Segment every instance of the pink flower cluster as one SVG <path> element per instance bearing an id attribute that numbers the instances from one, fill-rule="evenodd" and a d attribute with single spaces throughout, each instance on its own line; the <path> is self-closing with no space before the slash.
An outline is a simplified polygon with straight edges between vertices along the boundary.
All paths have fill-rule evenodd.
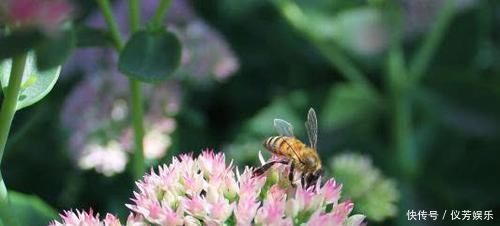
<path id="1" fill-rule="evenodd" d="M 48 32 L 55 30 L 64 20 L 68 18 L 72 10 L 72 6 L 65 0 L 5 0 L 0 3 L 0 14 L 2 14 L 1 19 L 11 26 L 18 27 L 35 27 Z"/>
<path id="2" fill-rule="evenodd" d="M 55 221 L 50 223 L 49 226 L 121 226 L 120 220 L 115 216 L 111 214 L 107 214 L 103 220 L 100 220 L 99 214 L 94 214 L 92 208 L 88 212 L 82 211 L 64 211 L 60 216 L 62 219 L 62 223 Z M 126 226 L 141 226 L 146 225 L 140 220 L 142 219 L 130 215 L 127 220 Z"/>
<path id="3" fill-rule="evenodd" d="M 275 166 L 265 175 L 258 177 L 253 176 L 253 169 L 247 166 L 242 174 L 231 163 L 227 166 L 224 154 L 205 151 L 198 157 L 194 159 L 192 155 L 184 154 L 173 158 L 172 164 L 160 166 L 157 173 L 153 171 L 137 183 L 138 190 L 134 192 L 133 203 L 126 205 L 132 212 L 127 221 L 127 225 L 284 225 L 297 225 L 301 224 L 315 226 L 341 225 L 354 226 L 364 224 L 364 215 L 355 215 L 349 216 L 353 208 L 353 203 L 349 201 L 339 202 L 341 186 L 332 179 L 328 179 L 322 186 L 319 181 L 317 185 L 305 188 L 299 184 L 291 187 L 287 177 L 288 166 Z M 109 215 L 102 221 L 91 213 L 79 212 L 66 212 L 61 216 L 63 223 L 55 222 L 51 226 L 68 225 L 121 225 L 114 215 Z"/>

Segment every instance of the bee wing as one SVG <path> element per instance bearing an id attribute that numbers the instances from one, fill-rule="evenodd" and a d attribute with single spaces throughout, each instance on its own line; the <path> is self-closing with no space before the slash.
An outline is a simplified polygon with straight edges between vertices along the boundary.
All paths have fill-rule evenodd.
<path id="1" fill-rule="evenodd" d="M 293 127 L 291 124 L 284 120 L 280 119 L 274 119 L 274 126 L 277 131 L 279 135 L 284 136 L 293 137 Z"/>
<path id="2" fill-rule="evenodd" d="M 307 120 L 305 123 L 305 125 L 309 139 L 310 145 L 312 148 L 316 150 L 317 144 L 318 134 L 318 130 L 317 119 L 315 111 L 313 108 L 310 108 L 307 116 Z"/>

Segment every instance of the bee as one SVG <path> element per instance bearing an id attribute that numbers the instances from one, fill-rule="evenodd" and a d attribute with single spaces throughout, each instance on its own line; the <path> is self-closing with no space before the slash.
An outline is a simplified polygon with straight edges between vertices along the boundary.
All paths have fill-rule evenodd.
<path id="1" fill-rule="evenodd" d="M 316 114 L 313 108 L 311 108 L 308 113 L 305 125 L 309 140 L 309 147 L 293 135 L 293 125 L 282 119 L 274 119 L 274 126 L 280 136 L 271 136 L 264 141 L 264 146 L 267 150 L 276 155 L 282 157 L 281 159 L 268 162 L 254 170 L 254 176 L 259 176 L 263 174 L 275 164 L 285 164 L 290 165 L 288 177 L 293 187 L 294 171 L 297 170 L 301 173 L 301 182 L 304 187 L 308 187 L 315 184 L 323 172 L 321 161 L 317 152 L 318 127 Z"/>

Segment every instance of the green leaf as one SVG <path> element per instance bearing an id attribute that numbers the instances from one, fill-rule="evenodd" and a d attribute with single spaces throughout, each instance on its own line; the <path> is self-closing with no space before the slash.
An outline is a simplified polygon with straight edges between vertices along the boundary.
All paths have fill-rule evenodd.
<path id="1" fill-rule="evenodd" d="M 177 38 L 173 33 L 165 31 L 154 32 L 144 31 L 139 31 L 133 35 L 129 41 L 126 44 L 119 58 L 119 70 L 126 75 L 132 78 L 145 82 L 157 82 L 167 79 L 176 70 L 180 63 L 181 53 L 181 45 Z"/>
<path id="2" fill-rule="evenodd" d="M 355 122 L 359 123 L 359 120 L 369 120 L 382 110 L 381 101 L 374 96 L 367 90 L 363 87 L 355 84 L 346 83 L 334 86 L 327 97 L 325 102 L 324 109 L 321 115 L 324 121 L 323 122 L 328 127 L 333 128 L 345 126 Z"/>
<path id="3" fill-rule="evenodd" d="M 0 36 L 0 60 L 5 60 L 3 59 L 11 58 L 16 55 L 28 51 L 36 45 L 39 41 L 43 39 L 41 34 L 36 31 L 20 31 L 18 32 L 14 32 L 10 34 Z"/>
<path id="4" fill-rule="evenodd" d="M 48 94 L 55 84 L 59 76 L 61 68 L 60 66 L 48 70 L 42 71 L 38 71 L 35 63 L 36 61 L 34 53 L 29 53 L 23 76 L 23 81 L 19 97 L 16 108 L 18 110 L 31 105 L 37 102 Z M 8 85 L 8 84 L 12 63 L 11 58 L 0 63 L 0 81 L 3 91 Z"/>
<path id="5" fill-rule="evenodd" d="M 37 45 L 35 49 L 37 58 L 37 68 L 41 71 L 47 70 L 63 64 L 68 57 L 75 46 L 76 43 L 75 38 L 75 33 L 71 27 L 65 28 L 53 37 L 48 37 L 42 41 Z"/>
<path id="6" fill-rule="evenodd" d="M 49 222 L 57 217 L 57 212 L 52 207 L 47 204 L 42 200 L 36 196 L 28 195 L 12 191 L 9 191 L 10 207 L 12 212 L 15 216 L 20 224 L 21 225 L 48 225 Z"/>

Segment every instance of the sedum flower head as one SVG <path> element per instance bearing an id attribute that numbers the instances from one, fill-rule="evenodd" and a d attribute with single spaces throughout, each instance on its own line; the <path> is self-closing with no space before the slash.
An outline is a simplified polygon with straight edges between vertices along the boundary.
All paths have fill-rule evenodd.
<path id="1" fill-rule="evenodd" d="M 396 203 L 399 198 L 399 193 L 394 182 L 384 177 L 379 169 L 375 168 L 372 163 L 370 158 L 359 154 L 349 153 L 332 157 L 331 166 L 334 177 L 344 184 L 344 196 L 351 199 L 357 203 L 357 211 L 366 215 L 368 219 L 376 221 L 381 221 L 396 214 L 397 210 Z"/>
<path id="2" fill-rule="evenodd" d="M 231 163 L 226 165 L 225 154 L 205 150 L 196 159 L 190 154 L 184 154 L 173 158 L 169 165 L 160 166 L 157 171 L 152 171 L 137 182 L 137 190 L 133 193 L 132 203 L 126 205 L 132 212 L 125 225 L 160 225 L 164 226 L 187 225 L 281 225 L 285 226 L 300 225 L 322 226 L 335 225 L 355 226 L 364 224 L 364 215 L 350 215 L 354 205 L 351 201 L 340 201 L 340 193 L 342 186 L 330 178 L 323 183 L 319 182 L 314 186 L 305 188 L 299 183 L 295 186 L 290 186 L 288 179 L 288 166 L 274 166 L 264 175 L 257 177 L 253 176 L 253 168 L 246 166 L 242 173 Z M 98 215 L 94 216 L 92 211 L 88 212 L 65 212 L 61 215 L 62 223 L 55 221 L 50 226 L 92 225 L 123 225 L 112 215 L 108 215 L 104 220 L 100 220 Z"/>
<path id="3" fill-rule="evenodd" d="M 254 177 L 252 168 L 246 167 L 242 173 L 233 167 L 232 163 L 226 166 L 224 154 L 205 150 L 199 157 L 195 158 L 191 155 L 182 155 L 173 159 L 171 164 L 159 167 L 158 172 L 152 172 L 137 183 L 138 190 L 134 193 L 133 204 L 127 205 L 134 213 L 144 218 L 149 223 L 163 225 L 289 225 L 305 223 L 309 225 L 360 225 L 365 217 L 358 215 L 348 217 L 353 208 L 353 203 L 349 201 L 339 202 L 341 186 L 331 178 L 321 185 L 304 188 L 300 185 L 293 187 L 288 182 L 287 174 L 288 166 L 277 166 L 270 170 L 267 176 Z"/>

